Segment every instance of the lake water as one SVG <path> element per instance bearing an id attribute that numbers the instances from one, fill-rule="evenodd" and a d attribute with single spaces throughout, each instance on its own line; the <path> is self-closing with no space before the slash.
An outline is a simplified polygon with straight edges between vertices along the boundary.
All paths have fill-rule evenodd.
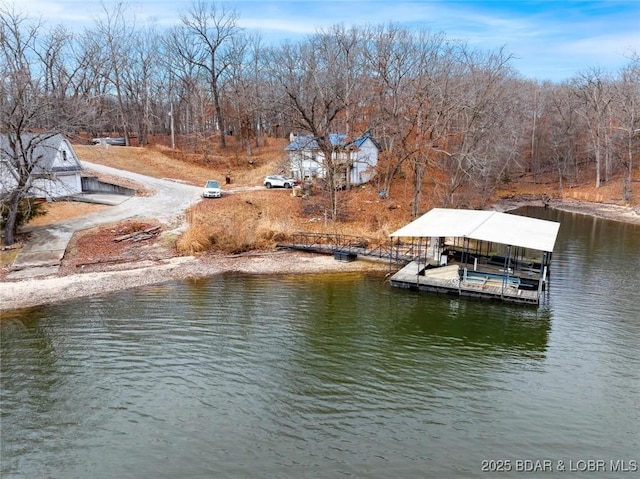
<path id="1" fill-rule="evenodd" d="M 562 468 L 573 477 L 595 477 L 588 469 L 599 469 L 600 477 L 638 477 L 640 464 L 640 227 L 544 209 L 525 209 L 524 214 L 563 222 L 552 263 L 548 303 L 538 308 L 411 292 L 390 287 L 382 275 L 230 276 L 168 284 L 3 314 L 1 329 L 1 477 L 6 478 L 337 478 L 493 477 L 539 467 L 530 477 L 558 477 Z"/>

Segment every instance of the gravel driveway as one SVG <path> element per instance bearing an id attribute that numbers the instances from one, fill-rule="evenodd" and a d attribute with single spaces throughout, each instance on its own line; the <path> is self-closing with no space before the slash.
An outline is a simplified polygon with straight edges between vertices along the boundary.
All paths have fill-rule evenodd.
<path id="1" fill-rule="evenodd" d="M 117 177 L 126 178 L 144 185 L 156 193 L 151 196 L 140 196 L 128 197 L 120 204 L 96 213 L 65 222 L 65 227 L 74 231 L 86 229 L 102 224 L 135 217 L 156 219 L 167 224 L 171 224 L 183 214 L 186 209 L 200 199 L 202 188 L 166 179 L 159 179 L 135 173 L 82 161 L 82 166 L 87 169 Z"/>
<path id="2" fill-rule="evenodd" d="M 144 185 L 155 193 L 149 196 L 123 196 L 107 195 L 110 205 L 116 197 L 120 202 L 110 207 L 95 213 L 43 227 L 36 227 L 30 230 L 32 236 L 24 246 L 14 262 L 14 271 L 7 276 L 8 279 L 22 279 L 53 274 L 57 272 L 69 241 L 75 232 L 95 227 L 103 224 L 116 222 L 132 218 L 151 218 L 176 228 L 184 225 L 184 211 L 200 199 L 202 188 L 169 180 L 156 178 L 82 161 L 83 167 L 96 172 L 129 179 Z M 90 195 L 98 200 L 101 195 Z"/>

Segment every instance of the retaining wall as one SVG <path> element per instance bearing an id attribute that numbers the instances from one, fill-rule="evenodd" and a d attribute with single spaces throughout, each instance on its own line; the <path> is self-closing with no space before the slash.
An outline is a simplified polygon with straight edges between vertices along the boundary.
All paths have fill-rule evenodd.
<path id="1" fill-rule="evenodd" d="M 125 187 L 100 181 L 97 177 L 81 177 L 82 191 L 84 193 L 93 193 L 116 194 L 130 196 L 135 195 L 136 191 L 135 189 Z"/>

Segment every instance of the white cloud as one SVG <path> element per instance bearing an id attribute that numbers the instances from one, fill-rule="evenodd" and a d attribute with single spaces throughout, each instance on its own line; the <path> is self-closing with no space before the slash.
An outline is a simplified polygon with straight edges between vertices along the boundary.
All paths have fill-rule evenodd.
<path id="1" fill-rule="evenodd" d="M 394 23 L 412 28 L 425 28 L 437 33 L 443 32 L 448 38 L 464 41 L 476 48 L 493 49 L 504 46 L 517 57 L 514 66 L 527 76 L 563 79 L 587 67 L 598 65 L 616 68 L 626 63 L 625 56 L 634 51 L 640 54 L 640 36 L 638 25 L 640 2 L 534 2 L 450 1 L 428 0 L 419 1 L 345 0 L 319 0 L 299 1 L 277 0 L 221 0 L 224 4 L 236 9 L 239 14 L 239 25 L 249 30 L 258 30 L 270 43 L 287 39 L 294 40 L 339 23 L 347 25 L 376 25 Z M 92 25 L 95 19 L 104 13 L 100 0 L 15 0 L 16 9 L 36 18 L 40 17 L 50 25 L 62 23 L 74 31 Z M 179 23 L 179 15 L 191 6 L 193 0 L 130 0 L 131 11 L 139 25 L 151 20 L 163 28 Z M 115 6 L 119 0 L 103 0 L 107 6 Z"/>
<path id="2" fill-rule="evenodd" d="M 635 48 L 640 54 L 640 34 L 628 33 L 614 33 L 589 37 L 567 42 L 561 46 L 561 52 L 570 55 L 579 55 L 586 54 L 603 57 L 610 55 L 622 54 Z"/>
<path id="3" fill-rule="evenodd" d="M 314 22 L 304 21 L 295 21 L 272 18 L 240 18 L 238 23 L 242 28 L 253 29 L 263 32 L 273 32 L 290 33 L 296 35 L 304 35 L 314 33 L 320 25 Z"/>

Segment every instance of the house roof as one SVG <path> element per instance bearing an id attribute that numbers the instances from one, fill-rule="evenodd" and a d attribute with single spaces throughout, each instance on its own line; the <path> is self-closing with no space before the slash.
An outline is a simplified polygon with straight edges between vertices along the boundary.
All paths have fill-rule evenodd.
<path id="1" fill-rule="evenodd" d="M 311 135 L 297 135 L 295 139 L 286 146 L 285 150 L 289 151 L 300 150 L 315 150 L 319 149 L 318 143 L 315 138 Z M 346 134 L 330 134 L 329 137 L 330 141 L 333 146 L 345 146 Z"/>
<path id="2" fill-rule="evenodd" d="M 305 149 L 317 149 L 318 145 L 317 144 L 312 136 L 303 135 L 299 135 L 285 147 L 285 150 L 290 151 Z"/>
<path id="3" fill-rule="evenodd" d="M 369 131 L 368 131 L 359 138 L 350 143 L 350 145 L 352 145 L 359 149 L 360 148 L 362 147 L 367 140 L 371 141 L 371 142 L 375 147 L 378 151 L 382 151 L 382 147 L 381 146 L 376 139 L 375 140 Z"/>
<path id="4" fill-rule="evenodd" d="M 464 237 L 472 239 L 528 248 L 541 251 L 552 252 L 556 239 L 560 223 L 493 211 L 435 208 L 412 222 L 392 233 L 390 237 Z"/>
<path id="5" fill-rule="evenodd" d="M 316 139 L 311 135 L 299 135 L 285 147 L 285 151 L 306 150 L 315 150 L 319 149 Z M 329 135 L 329 140 L 333 146 L 354 146 L 359 148 L 364 144 L 366 140 L 371 138 L 370 132 L 366 132 L 364 135 L 349 143 L 347 143 L 347 135 L 335 133 Z M 375 145 L 380 149 L 378 145 L 374 142 Z"/>
<path id="6" fill-rule="evenodd" d="M 372 136 L 371 135 L 369 131 L 366 132 L 360 137 L 350 143 L 350 145 L 356 146 L 356 147 L 360 148 L 366 141 L 368 139 Z"/>
<path id="7" fill-rule="evenodd" d="M 82 168 L 68 140 L 62 134 L 46 133 L 26 133 L 21 135 L 22 142 L 27 145 L 31 144 L 32 161 L 37 163 L 34 173 L 72 171 L 80 171 Z M 56 156 L 63 143 L 67 143 L 72 157 L 67 159 L 68 165 L 56 165 Z M 8 138 L 6 134 L 0 134 L 0 155 L 5 156 L 11 156 Z"/>

